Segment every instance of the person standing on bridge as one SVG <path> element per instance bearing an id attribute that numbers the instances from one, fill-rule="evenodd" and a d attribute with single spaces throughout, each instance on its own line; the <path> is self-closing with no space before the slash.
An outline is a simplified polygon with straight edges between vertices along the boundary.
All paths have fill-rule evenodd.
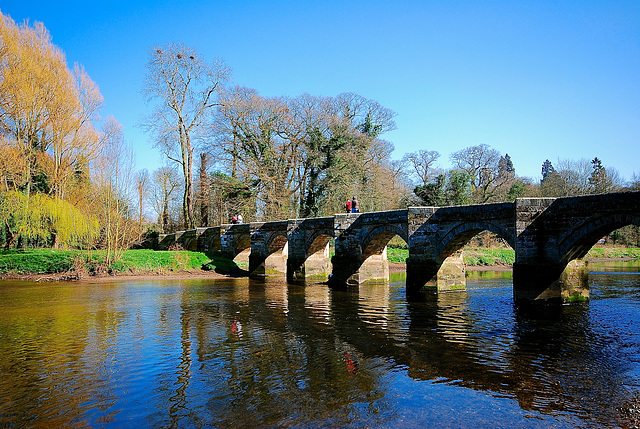
<path id="1" fill-rule="evenodd" d="M 350 199 L 348 197 L 345 206 L 347 214 L 351 212 L 352 203 Z"/>
<path id="2" fill-rule="evenodd" d="M 351 203 L 351 209 L 352 213 L 359 213 L 359 207 L 358 202 L 355 196 L 353 196 Z"/>

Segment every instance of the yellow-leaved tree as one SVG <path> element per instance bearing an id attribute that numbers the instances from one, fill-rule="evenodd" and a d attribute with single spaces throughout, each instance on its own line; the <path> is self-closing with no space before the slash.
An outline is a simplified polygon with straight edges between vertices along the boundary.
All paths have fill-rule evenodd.
<path id="1" fill-rule="evenodd" d="M 98 223 L 102 213 L 95 201 L 101 188 L 91 178 L 92 168 L 111 134 L 97 130 L 95 126 L 103 100 L 98 88 L 81 66 L 68 67 L 64 53 L 52 43 L 50 35 L 42 23 L 16 23 L 8 16 L 0 13 L 0 220 L 3 224 L 6 247 L 11 246 L 22 240 L 22 245 L 64 247 L 93 247 L 108 228 Z"/>
<path id="2" fill-rule="evenodd" d="M 55 197 L 51 197 L 41 193 L 34 193 L 30 195 L 15 191 L 7 191 L 0 196 L 0 218 L 9 236 L 5 244 L 6 248 L 12 246 L 18 237 L 25 241 L 23 245 L 30 243 L 49 245 L 57 248 L 80 247 L 85 247 L 97 237 L 98 229 L 97 219 L 84 213 L 66 201 Z"/>
<path id="3" fill-rule="evenodd" d="M 96 156 L 101 144 L 101 135 L 93 125 L 103 100 L 98 88 L 81 66 L 75 65 L 72 72 L 67 65 L 64 53 L 51 42 L 51 37 L 42 23 L 28 24 L 17 24 L 9 17 L 0 13 L 0 130 L 2 137 L 3 154 L 0 158 L 0 165 L 5 189 L 22 189 L 29 193 L 35 190 L 65 197 L 79 160 L 86 160 Z M 16 158 L 22 159 L 23 163 L 12 163 Z"/>

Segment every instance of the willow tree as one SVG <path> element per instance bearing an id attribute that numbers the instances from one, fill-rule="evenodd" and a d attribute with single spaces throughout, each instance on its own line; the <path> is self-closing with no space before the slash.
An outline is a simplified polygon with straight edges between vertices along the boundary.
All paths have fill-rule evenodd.
<path id="1" fill-rule="evenodd" d="M 217 106 L 217 95 L 223 83 L 228 79 L 229 71 L 222 61 L 216 60 L 211 64 L 204 61 L 195 49 L 181 44 L 167 44 L 169 45 L 151 48 L 145 84 L 143 91 L 151 102 L 155 102 L 154 110 L 145 120 L 143 126 L 153 134 L 154 146 L 161 149 L 168 159 L 180 165 L 184 181 L 183 212 L 185 227 L 195 228 L 194 203 L 194 181 L 193 177 L 194 151 L 199 132 L 208 116 L 209 110 Z"/>
<path id="2" fill-rule="evenodd" d="M 5 188 L 24 189 L 28 193 L 39 190 L 49 192 L 63 198 L 74 175 L 78 162 L 85 162 L 95 156 L 101 143 L 93 122 L 102 103 L 102 97 L 97 87 L 81 66 L 76 65 L 72 72 L 67 65 L 64 53 L 51 42 L 51 37 L 42 23 L 28 24 L 17 24 L 9 17 L 0 13 L 0 128 L 3 138 L 2 172 L 5 180 Z M 42 176 L 43 186 L 35 186 L 34 179 L 38 175 Z M 19 157 L 20 162 L 11 162 Z"/>

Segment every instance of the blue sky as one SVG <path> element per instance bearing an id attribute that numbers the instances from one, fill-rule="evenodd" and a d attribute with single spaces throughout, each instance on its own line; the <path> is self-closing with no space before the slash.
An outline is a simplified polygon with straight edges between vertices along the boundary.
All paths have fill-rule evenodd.
<path id="1" fill-rule="evenodd" d="M 518 175 L 539 179 L 543 160 L 600 158 L 605 166 L 616 168 L 626 180 L 640 168 L 640 1 L 374 1 L 159 1 L 65 2 L 0 0 L 0 10 L 17 21 L 42 21 L 56 44 L 66 53 L 69 64 L 80 63 L 99 86 L 105 99 L 104 116 L 111 114 L 124 125 L 126 138 L 134 148 L 139 168 L 157 169 L 163 160 L 138 126 L 141 116 L 150 110 L 141 93 L 150 47 L 180 41 L 197 49 L 206 59 L 221 58 L 233 70 L 233 83 L 255 89 L 264 96 L 295 96 L 305 93 L 322 96 L 335 96 L 342 92 L 353 92 L 381 103 L 396 112 L 397 130 L 382 136 L 396 146 L 392 158 L 421 149 L 440 151 L 440 167 L 450 167 L 449 156 L 454 151 L 483 143 L 511 156 Z"/>

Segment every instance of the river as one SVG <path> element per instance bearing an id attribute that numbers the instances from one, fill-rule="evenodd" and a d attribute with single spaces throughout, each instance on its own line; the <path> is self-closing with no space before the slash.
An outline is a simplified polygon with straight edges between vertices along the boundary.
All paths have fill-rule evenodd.
<path id="1" fill-rule="evenodd" d="M 335 292 L 322 284 L 288 285 L 279 280 L 254 281 L 249 279 L 128 281 L 104 283 L 36 283 L 8 281 L 0 282 L 0 428 L 9 427 L 216 427 L 220 428 L 257 427 L 443 427 L 538 428 L 559 427 L 629 427 L 640 422 L 640 267 L 638 263 L 590 264 L 591 301 L 585 305 L 554 307 L 535 313 L 513 307 L 511 273 L 483 272 L 469 274 L 467 292 L 429 296 L 418 302 L 407 302 L 402 275 L 393 276 L 390 283 L 368 285 Z"/>

